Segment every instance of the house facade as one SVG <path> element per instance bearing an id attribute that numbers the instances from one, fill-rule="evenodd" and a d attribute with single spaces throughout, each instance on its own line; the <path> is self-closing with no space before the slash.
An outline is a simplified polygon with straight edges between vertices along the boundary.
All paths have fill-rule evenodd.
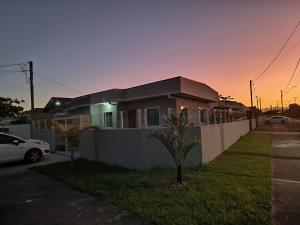
<path id="1" fill-rule="evenodd" d="M 218 101 L 218 93 L 206 84 L 188 79 L 183 77 L 176 77 L 164 80 L 125 89 L 113 89 L 78 97 L 71 100 L 67 103 L 66 112 L 68 116 L 81 114 L 89 114 L 91 119 L 91 126 L 96 126 L 100 128 L 152 128 L 164 126 L 165 116 L 172 113 L 175 114 L 183 110 L 186 114 L 189 124 L 192 124 L 199 120 L 199 114 L 200 110 L 209 107 L 209 104 Z"/>

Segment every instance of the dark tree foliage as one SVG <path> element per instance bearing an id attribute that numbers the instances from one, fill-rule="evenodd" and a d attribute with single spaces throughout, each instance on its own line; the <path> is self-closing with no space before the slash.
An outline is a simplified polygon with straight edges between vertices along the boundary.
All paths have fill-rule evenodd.
<path id="1" fill-rule="evenodd" d="M 14 99 L 7 97 L 0 97 L 0 118 L 14 118 L 18 117 L 23 110 L 23 109 L 24 108 L 19 105 L 25 101 L 23 100 Z"/>
<path id="2" fill-rule="evenodd" d="M 286 116 L 294 118 L 300 118 L 300 105 L 296 104 L 290 104 L 289 107 L 284 113 Z"/>

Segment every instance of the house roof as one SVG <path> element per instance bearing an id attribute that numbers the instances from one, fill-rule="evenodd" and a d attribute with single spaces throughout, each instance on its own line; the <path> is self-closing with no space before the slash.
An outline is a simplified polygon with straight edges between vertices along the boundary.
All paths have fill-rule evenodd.
<path id="1" fill-rule="evenodd" d="M 235 109 L 241 111 L 247 111 L 248 109 L 248 107 L 243 104 L 243 103 L 235 101 L 222 101 L 218 102 L 210 103 L 210 106 L 214 108 L 229 108 L 229 107 L 233 109 Z"/>
<path id="2" fill-rule="evenodd" d="M 172 78 L 168 79 L 150 83 L 137 86 L 125 89 L 112 89 L 78 97 L 73 99 L 68 103 L 68 107 L 76 107 L 84 105 L 95 104 L 103 102 L 124 102 L 142 99 L 172 95 L 173 96 L 178 96 L 186 98 L 198 99 L 202 101 L 209 102 L 214 102 L 218 101 L 218 92 L 214 90 L 214 89 L 203 83 L 179 76 Z"/>
<path id="3" fill-rule="evenodd" d="M 65 106 L 67 102 L 71 100 L 71 98 L 61 97 L 51 97 L 51 98 L 48 102 L 44 108 L 44 110 L 42 111 L 47 112 L 55 105 L 56 102 L 60 102 L 62 108 L 63 107 Z"/>

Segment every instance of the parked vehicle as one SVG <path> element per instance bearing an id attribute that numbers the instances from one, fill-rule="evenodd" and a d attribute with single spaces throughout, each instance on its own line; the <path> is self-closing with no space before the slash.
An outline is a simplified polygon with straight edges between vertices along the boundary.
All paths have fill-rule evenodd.
<path id="1" fill-rule="evenodd" d="M 22 160 L 24 160 L 30 163 L 35 163 L 39 161 L 44 157 L 49 154 L 50 154 L 50 148 L 49 144 L 43 141 L 34 139 L 30 139 L 26 140 L 16 136 L 1 132 L 0 133 L 0 163 Z"/>
<path id="2" fill-rule="evenodd" d="M 288 121 L 288 117 L 282 116 L 272 116 L 267 118 L 263 121 L 266 123 L 273 124 L 278 123 L 276 124 L 281 123 L 287 123 Z"/>

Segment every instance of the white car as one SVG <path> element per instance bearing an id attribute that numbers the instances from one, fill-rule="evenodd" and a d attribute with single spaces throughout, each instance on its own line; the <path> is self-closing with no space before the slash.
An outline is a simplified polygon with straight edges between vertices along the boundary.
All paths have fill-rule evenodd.
<path id="1" fill-rule="evenodd" d="M 270 117 L 265 119 L 264 122 L 267 123 L 273 123 L 271 124 L 278 123 L 287 123 L 288 121 L 288 117 L 282 116 L 272 116 Z"/>
<path id="2" fill-rule="evenodd" d="M 45 156 L 50 154 L 50 148 L 49 144 L 43 141 L 34 139 L 30 139 L 26 140 L 16 136 L 1 132 L 0 133 L 0 163 L 10 162 L 13 161 L 24 160 L 27 162 L 34 163 L 39 161 Z"/>

